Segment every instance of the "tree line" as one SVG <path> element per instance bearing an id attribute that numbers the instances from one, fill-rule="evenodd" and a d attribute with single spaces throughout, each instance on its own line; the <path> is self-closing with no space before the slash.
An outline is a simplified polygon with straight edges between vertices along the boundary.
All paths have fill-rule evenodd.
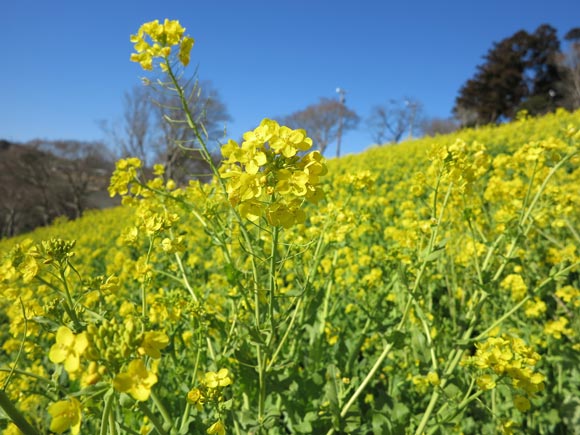
<path id="1" fill-rule="evenodd" d="M 13 143 L 5 140 L 0 140 L 0 237 L 10 237 L 52 223 L 56 217 L 65 216 L 71 219 L 79 218 L 87 208 L 100 208 L 113 204 L 105 193 L 111 172 L 114 166 L 114 158 L 108 151 L 104 144 L 97 142 L 34 140 L 24 144 Z"/>

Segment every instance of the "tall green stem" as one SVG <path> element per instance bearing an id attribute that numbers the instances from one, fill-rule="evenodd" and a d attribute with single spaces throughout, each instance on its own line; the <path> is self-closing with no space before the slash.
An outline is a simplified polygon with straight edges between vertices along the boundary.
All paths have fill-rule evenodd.
<path id="1" fill-rule="evenodd" d="M 26 435 L 41 435 L 24 417 L 12 403 L 9 398 L 5 391 L 0 390 L 0 407 L 14 424 Z"/>

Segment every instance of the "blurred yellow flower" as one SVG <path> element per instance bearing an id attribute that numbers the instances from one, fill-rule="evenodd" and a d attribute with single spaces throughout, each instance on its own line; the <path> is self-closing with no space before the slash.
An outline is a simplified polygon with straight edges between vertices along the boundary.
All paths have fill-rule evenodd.
<path id="1" fill-rule="evenodd" d="M 225 427 L 221 420 L 219 420 L 213 424 L 208 428 L 206 433 L 209 435 L 225 435 Z"/>
<path id="2" fill-rule="evenodd" d="M 229 371 L 225 368 L 221 368 L 218 372 L 212 372 L 212 371 L 205 373 L 204 379 L 204 383 L 207 387 L 211 389 L 215 389 L 219 387 L 224 387 L 232 384 L 233 382 L 229 375 Z"/>
<path id="3" fill-rule="evenodd" d="M 76 372 L 80 366 L 80 357 L 88 346 L 88 340 L 85 332 L 76 335 L 68 328 L 62 325 L 58 330 L 56 336 L 56 342 L 51 348 L 49 352 L 49 359 L 55 363 L 60 363 L 64 362 L 65 369 L 70 373 Z"/>
<path id="4" fill-rule="evenodd" d="M 150 395 L 152 386 L 157 383 L 158 379 L 156 374 L 148 371 L 144 363 L 141 359 L 137 359 L 130 362 L 126 371 L 117 375 L 113 381 L 113 385 L 116 390 L 120 392 L 126 392 L 132 396 L 136 401 L 147 401 Z"/>
<path id="5" fill-rule="evenodd" d="M 72 435 L 75 435 L 79 433 L 81 424 L 81 405 L 79 401 L 74 398 L 69 398 L 71 399 L 61 401 L 54 403 L 48 407 L 48 413 L 51 415 L 52 419 L 50 426 L 50 430 L 58 434 L 62 433 L 69 429 L 70 429 Z"/>
<path id="6" fill-rule="evenodd" d="M 160 358 L 161 356 L 160 350 L 166 347 L 169 343 L 169 337 L 165 333 L 158 331 L 149 331 L 145 333 L 143 339 L 139 348 L 138 349 L 139 354 L 149 356 L 156 359 Z"/>

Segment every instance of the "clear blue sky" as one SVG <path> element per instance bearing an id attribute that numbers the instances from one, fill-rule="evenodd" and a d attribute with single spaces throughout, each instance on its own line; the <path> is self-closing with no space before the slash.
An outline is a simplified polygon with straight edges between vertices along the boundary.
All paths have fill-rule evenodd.
<path id="1" fill-rule="evenodd" d="M 0 138 L 21 142 L 35 138 L 93 140 L 105 139 L 97 121 L 122 117 L 122 96 L 146 74 L 128 59 L 133 47 L 128 38 L 143 22 L 155 19 L 179 19 L 196 41 L 192 54 L 192 67 L 198 66 L 200 79 L 213 81 L 234 120 L 227 128 L 234 139 L 266 117 L 282 116 L 303 108 L 323 97 L 336 97 L 335 88 L 347 89 L 347 105 L 365 119 L 374 105 L 409 95 L 422 101 L 427 116 L 448 117 L 459 88 L 471 76 L 492 44 L 522 29 L 533 31 L 543 22 L 555 26 L 561 38 L 570 28 L 580 26 L 580 0 L 496 0 L 410 1 L 373 0 L 212 1 L 182 0 L 158 1 L 5 0 L 1 6 L 0 39 L 2 43 L 0 66 Z M 343 152 L 359 152 L 373 143 L 363 120 L 358 130 L 347 134 L 343 141 Z"/>

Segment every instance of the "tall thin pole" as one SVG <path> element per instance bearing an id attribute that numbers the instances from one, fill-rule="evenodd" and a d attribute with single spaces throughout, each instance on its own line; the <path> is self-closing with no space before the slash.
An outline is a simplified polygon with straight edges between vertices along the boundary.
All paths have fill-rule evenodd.
<path id="1" fill-rule="evenodd" d="M 343 127 L 344 109 L 346 99 L 345 98 L 346 91 L 341 88 L 336 88 L 336 91 L 339 95 L 340 108 L 339 119 L 339 123 L 337 135 L 337 139 L 336 158 L 340 157 L 340 152 L 342 136 Z"/>
<path id="2" fill-rule="evenodd" d="M 410 110 L 410 120 L 409 135 L 409 139 L 413 139 L 413 130 L 415 119 L 417 108 L 417 103 L 413 101 L 405 100 L 405 104 Z"/>

